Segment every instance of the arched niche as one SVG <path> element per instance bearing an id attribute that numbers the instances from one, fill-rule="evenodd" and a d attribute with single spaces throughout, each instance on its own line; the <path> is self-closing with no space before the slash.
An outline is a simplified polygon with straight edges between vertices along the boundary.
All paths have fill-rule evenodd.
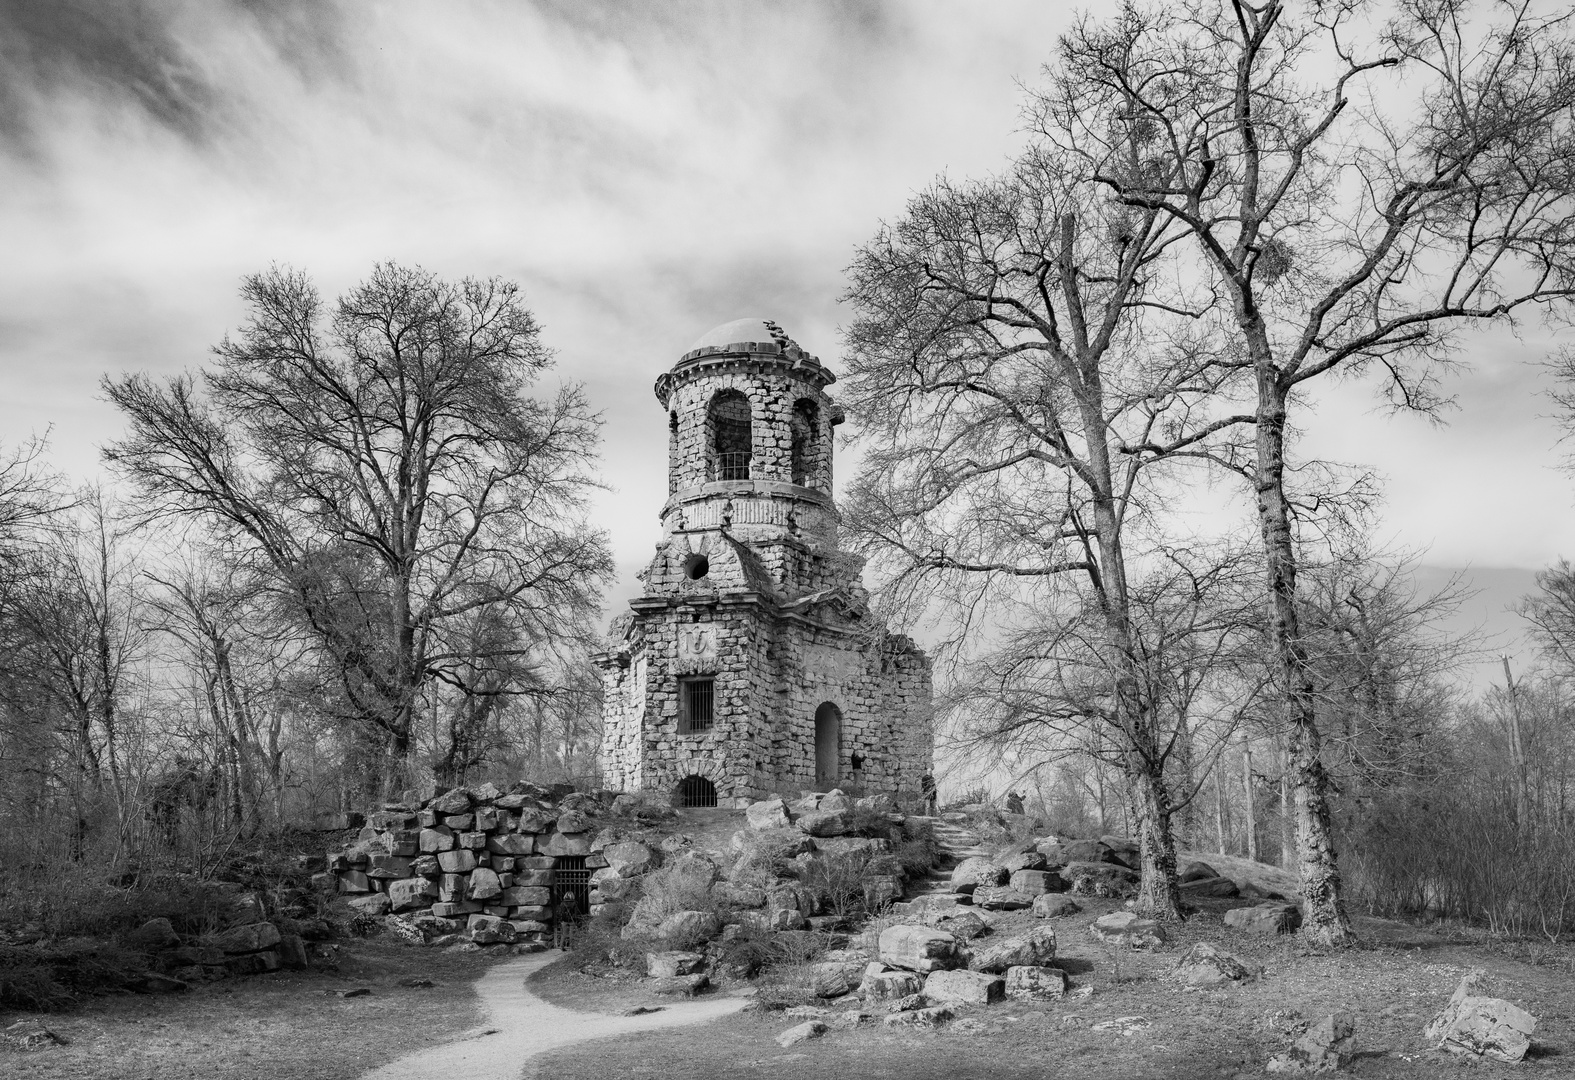
<path id="1" fill-rule="evenodd" d="M 715 393 L 708 404 L 706 417 L 707 451 L 707 480 L 749 480 L 753 452 L 752 409 L 748 399 L 741 391 L 726 389 Z"/>
<path id="2" fill-rule="evenodd" d="M 716 807 L 718 803 L 718 795 L 714 783 L 706 777 L 691 774 L 684 777 L 677 786 L 674 801 L 677 806 L 686 808 L 703 807 Z"/>
<path id="3" fill-rule="evenodd" d="M 814 488 L 821 488 L 821 469 L 822 439 L 819 407 L 813 400 L 802 398 L 794 403 L 790 418 L 791 441 L 790 464 L 790 479 L 793 484 Z"/>
<path id="4" fill-rule="evenodd" d="M 824 702 L 817 708 L 814 719 L 815 729 L 815 790 L 828 790 L 836 786 L 840 778 L 840 745 L 842 722 L 842 713 L 836 703 Z"/>

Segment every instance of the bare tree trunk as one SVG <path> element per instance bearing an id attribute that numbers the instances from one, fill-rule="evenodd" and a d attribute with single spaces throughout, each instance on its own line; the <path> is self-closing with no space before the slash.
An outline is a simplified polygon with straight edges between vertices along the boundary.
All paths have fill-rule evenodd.
<path id="1" fill-rule="evenodd" d="M 1227 854 L 1227 826 L 1226 803 L 1222 778 L 1224 763 L 1222 755 L 1220 760 L 1216 763 L 1213 774 L 1215 796 L 1217 847 L 1218 854 L 1223 855 Z"/>
<path id="2" fill-rule="evenodd" d="M 1271 626 L 1285 708 L 1296 817 L 1297 847 L 1305 916 L 1304 935 L 1321 945 L 1343 944 L 1354 937 L 1345 907 L 1331 824 L 1328 775 L 1321 760 L 1321 738 L 1317 723 L 1315 690 L 1296 605 L 1297 554 L 1289 504 L 1284 485 L 1285 455 L 1286 393 L 1273 362 L 1261 316 L 1254 312 L 1249 320 L 1258 385 L 1256 440 L 1257 504 L 1266 559 Z"/>
<path id="3" fill-rule="evenodd" d="M 1506 679 L 1506 685 L 1509 707 L 1509 729 L 1512 760 L 1512 772 L 1511 779 L 1518 827 L 1523 835 L 1530 832 L 1532 824 L 1532 815 L 1528 793 L 1526 756 L 1523 738 L 1522 720 L 1519 698 L 1512 676 L 1508 656 L 1503 656 L 1502 662 Z"/>
<path id="4" fill-rule="evenodd" d="M 1256 792 L 1252 764 L 1252 754 L 1250 741 L 1243 737 L 1243 785 L 1246 843 L 1246 854 L 1249 859 L 1255 861 L 1259 860 L 1258 823 L 1256 809 Z"/>

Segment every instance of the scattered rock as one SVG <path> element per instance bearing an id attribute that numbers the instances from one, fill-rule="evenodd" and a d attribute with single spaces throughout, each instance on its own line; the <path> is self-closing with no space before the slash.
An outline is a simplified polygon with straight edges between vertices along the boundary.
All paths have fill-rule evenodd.
<path id="1" fill-rule="evenodd" d="M 977 972 L 1004 973 L 1008 968 L 1019 966 L 1034 967 L 1047 966 L 1056 956 L 1056 934 L 1050 926 L 1034 926 L 1025 933 L 1006 938 L 975 952 L 968 966 Z"/>
<path id="2" fill-rule="evenodd" d="M 890 1002 L 908 998 L 921 992 L 924 985 L 924 977 L 918 973 L 902 970 L 880 970 L 880 965 L 872 964 L 877 970 L 872 972 L 867 967 L 859 989 L 867 1002 Z"/>
<path id="3" fill-rule="evenodd" d="M 748 826 L 751 830 L 760 831 L 788 827 L 791 822 L 785 803 L 779 796 L 750 804 L 746 809 L 745 813 Z"/>
<path id="4" fill-rule="evenodd" d="M 1186 950 L 1178 960 L 1175 969 L 1184 984 L 1190 987 L 1208 987 L 1251 978 L 1254 971 L 1243 961 L 1234 955 L 1219 950 L 1207 942 L 1198 942 Z"/>
<path id="5" fill-rule="evenodd" d="M 924 925 L 945 931 L 961 941 L 970 941 L 990 932 L 991 927 L 984 917 L 969 908 L 954 906 L 924 913 L 922 917 Z"/>
<path id="6" fill-rule="evenodd" d="M 646 957 L 648 976 L 655 978 L 670 978 L 694 974 L 703 970 L 705 965 L 705 957 L 699 953 L 684 951 L 647 952 Z"/>
<path id="7" fill-rule="evenodd" d="M 1049 893 L 1059 893 L 1065 890 L 1067 884 L 1056 870 L 1034 869 L 1020 869 L 1012 872 L 1009 883 L 1011 889 L 1034 898 Z"/>
<path id="8" fill-rule="evenodd" d="M 779 1046 L 786 1048 L 811 1039 L 820 1037 L 828 1030 L 826 1024 L 817 1020 L 811 1020 L 791 1028 L 779 1034 L 775 1040 Z"/>
<path id="9" fill-rule="evenodd" d="M 1313 1073 L 1333 1071 L 1344 1068 L 1350 1062 L 1354 1045 L 1355 1019 L 1349 1012 L 1338 1012 L 1325 1017 L 1294 1042 L 1289 1051 L 1271 1057 L 1265 1070 L 1271 1073 Z"/>
<path id="10" fill-rule="evenodd" d="M 909 924 L 898 924 L 885 929 L 880 933 L 878 941 L 879 960 L 887 966 L 925 973 L 957 966 L 957 939 L 947 932 Z"/>
<path id="11" fill-rule="evenodd" d="M 657 930 L 658 936 L 669 941 L 680 941 L 694 943 L 708 941 L 720 934 L 721 926 L 715 913 L 703 911 L 681 911 L 663 920 Z"/>
<path id="12" fill-rule="evenodd" d="M 0 1047 L 21 1052 L 31 1052 L 44 1050 L 56 1046 L 69 1044 L 70 1040 L 58 1035 L 37 1020 L 31 1019 L 23 1019 L 14 1022 L 0 1030 Z M 167 922 L 168 920 L 153 920 Z"/>
<path id="13" fill-rule="evenodd" d="M 1231 878 L 1217 877 L 1196 879 L 1182 883 L 1181 887 L 1184 895 L 1191 897 L 1233 898 L 1240 895 L 1240 889 Z"/>
<path id="14" fill-rule="evenodd" d="M 850 826 L 850 810 L 817 810 L 802 814 L 796 822 L 799 829 L 810 836 L 817 837 L 836 837 L 846 834 Z"/>
<path id="15" fill-rule="evenodd" d="M 931 972 L 925 979 L 923 995 L 928 1001 L 949 1004 L 991 1004 L 1004 998 L 1005 987 L 1004 980 L 999 976 L 977 971 L 937 970 Z"/>
<path id="16" fill-rule="evenodd" d="M 155 952 L 176 947 L 182 944 L 169 919 L 165 918 L 156 918 L 147 921 L 127 935 L 126 943 L 129 947 L 140 951 Z"/>
<path id="17" fill-rule="evenodd" d="M 909 1026 L 921 1028 L 934 1028 L 955 1016 L 953 1010 L 945 1005 L 925 1008 L 915 1008 L 893 1013 L 884 1018 L 883 1023 L 888 1026 Z"/>
<path id="18" fill-rule="evenodd" d="M 1004 987 L 1006 996 L 1013 999 L 1034 1000 L 1054 1000 L 1064 996 L 1068 987 L 1068 976 L 1063 969 L 1055 967 L 1027 966 L 1012 966 L 1005 970 Z"/>
<path id="19" fill-rule="evenodd" d="M 1184 884 L 1189 882 L 1203 880 L 1220 876 L 1209 864 L 1198 861 L 1192 861 L 1183 866 L 1178 875 L 1178 880 Z"/>
<path id="20" fill-rule="evenodd" d="M 666 978 L 649 979 L 646 983 L 647 988 L 653 993 L 664 996 L 677 996 L 694 997 L 709 985 L 708 976 L 703 973 L 695 973 L 689 975 Z"/>
<path id="21" fill-rule="evenodd" d="M 986 910 L 1023 910 L 1032 906 L 1034 896 L 1009 887 L 978 886 L 973 895 L 973 904 Z"/>
<path id="22" fill-rule="evenodd" d="M 346 999 L 368 996 L 372 995 L 372 989 L 365 987 L 354 987 L 356 988 L 332 989 L 324 991 L 325 995 Z"/>
<path id="23" fill-rule="evenodd" d="M 225 952 L 234 954 L 255 952 L 276 947 L 281 939 L 280 930 L 273 924 L 266 921 L 252 924 L 234 927 L 218 935 L 214 943 Z"/>
<path id="24" fill-rule="evenodd" d="M 1082 909 L 1071 897 L 1063 894 L 1045 894 L 1036 897 L 1032 906 L 1033 914 L 1039 918 L 1056 918 L 1080 913 Z"/>
<path id="25" fill-rule="evenodd" d="M 982 856 L 974 856 L 963 860 L 951 873 L 951 883 L 960 891 L 964 891 L 964 887 L 977 886 L 994 886 L 1006 884 L 1010 877 L 1009 871 Z"/>
<path id="26" fill-rule="evenodd" d="M 1099 918 L 1090 927 L 1090 933 L 1104 943 L 1136 949 L 1158 946 L 1166 940 L 1165 932 L 1158 922 L 1141 918 L 1132 911 L 1118 911 Z"/>
<path id="27" fill-rule="evenodd" d="M 1093 1024 L 1091 1030 L 1098 1032 L 1111 1032 L 1124 1037 L 1131 1037 L 1137 1035 L 1151 1026 L 1151 1022 L 1146 1017 L 1134 1015 L 1114 1018 Z"/>
<path id="28" fill-rule="evenodd" d="M 1290 934 L 1302 925 L 1302 915 L 1299 907 L 1293 904 L 1272 902 L 1245 908 L 1231 909 L 1225 913 L 1224 922 L 1228 926 L 1248 932 L 1267 935 Z"/>
<path id="29" fill-rule="evenodd" d="M 1531 1014 L 1503 999 L 1487 996 L 1484 973 L 1477 969 L 1463 978 L 1446 1006 L 1424 1031 L 1424 1035 L 1441 1049 L 1460 1055 L 1468 1055 L 1509 1063 L 1522 1061 L 1530 1047 L 1537 1020 Z"/>

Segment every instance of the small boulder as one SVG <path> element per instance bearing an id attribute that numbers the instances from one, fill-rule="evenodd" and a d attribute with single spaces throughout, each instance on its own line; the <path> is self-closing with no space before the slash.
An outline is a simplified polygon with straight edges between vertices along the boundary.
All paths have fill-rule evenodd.
<path id="1" fill-rule="evenodd" d="M 127 946 L 138 951 L 155 952 L 180 946 L 180 939 L 168 918 L 156 918 L 147 921 L 127 935 L 126 942 Z"/>
<path id="2" fill-rule="evenodd" d="M 816 1020 L 810 1020 L 791 1028 L 776 1036 L 776 1042 L 780 1047 L 787 1048 L 808 1040 L 821 1037 L 828 1029 L 826 1023 Z"/>
<path id="3" fill-rule="evenodd" d="M 872 964 L 867 967 L 859 991 L 867 1002 L 887 1002 L 899 1000 L 922 992 L 925 977 L 915 972 L 900 970 L 883 970 L 879 964 Z M 871 966 L 877 970 L 871 971 Z"/>
<path id="4" fill-rule="evenodd" d="M 1529 1049 L 1537 1021 L 1534 1016 L 1505 1000 L 1488 995 L 1483 971 L 1475 970 L 1462 979 L 1443 1011 L 1425 1028 L 1424 1035 L 1441 1049 L 1454 1053 L 1510 1063 L 1522 1061 Z"/>
<path id="5" fill-rule="evenodd" d="M 970 941 L 990 932 L 991 928 L 985 918 L 972 909 L 963 907 L 954 907 L 949 909 L 932 910 L 923 914 L 922 919 L 924 925 L 947 932 L 960 941 Z"/>
<path id="6" fill-rule="evenodd" d="M 957 939 L 948 933 L 926 927 L 908 924 L 899 924 L 885 928 L 879 935 L 878 944 L 879 960 L 887 966 L 924 973 L 955 967 L 957 963 Z"/>
<path id="7" fill-rule="evenodd" d="M 1047 867 L 1047 860 L 1045 854 L 1033 849 L 1018 852 L 996 859 L 999 865 L 1013 875 L 1020 871 L 1044 871 Z"/>
<path id="8" fill-rule="evenodd" d="M 666 978 L 647 979 L 646 986 L 652 993 L 664 996 L 675 996 L 692 997 L 698 994 L 709 985 L 709 977 L 703 973 L 696 973 L 688 975 Z"/>
<path id="9" fill-rule="evenodd" d="M 1271 1058 L 1265 1070 L 1270 1073 L 1315 1073 L 1339 1070 L 1349 1064 L 1353 1053 L 1355 1028 L 1354 1016 L 1347 1012 L 1338 1012 L 1325 1017 L 1294 1042 L 1289 1051 Z"/>
<path id="10" fill-rule="evenodd" d="M 992 886 L 1003 885 L 1009 880 L 1010 874 L 1004 868 L 981 856 L 975 856 L 963 860 L 952 872 L 951 881 L 954 887 L 965 886 Z"/>
<path id="11" fill-rule="evenodd" d="M 214 944 L 228 954 L 250 953 L 274 948 L 281 940 L 281 933 L 273 923 L 260 922 L 231 928 L 218 935 Z M 384 908 L 378 915 L 387 914 L 388 897 L 383 894 L 371 894 L 383 900 Z M 349 902 L 355 906 L 361 898 Z"/>
<path id="12" fill-rule="evenodd" d="M 1250 907 L 1233 909 L 1226 912 L 1224 918 L 1225 925 L 1248 932 L 1267 935 L 1290 934 L 1302 925 L 1302 915 L 1299 907 L 1294 904 L 1270 902 Z"/>
<path id="13" fill-rule="evenodd" d="M 935 970 L 926 976 L 923 992 L 924 997 L 931 1002 L 953 1004 L 987 1005 L 1001 1000 L 1005 992 L 1004 980 L 998 976 L 977 971 Z"/>
<path id="14" fill-rule="evenodd" d="M 1193 881 L 1203 880 L 1220 876 L 1215 869 L 1205 863 L 1198 861 L 1192 861 L 1185 864 L 1178 873 L 1178 881 L 1184 884 Z"/>
<path id="15" fill-rule="evenodd" d="M 699 952 L 675 951 L 647 952 L 646 957 L 648 976 L 655 978 L 671 978 L 693 974 L 703 971 L 706 959 Z"/>
<path id="16" fill-rule="evenodd" d="M 1072 840 L 1059 845 L 1059 855 L 1068 863 L 1086 862 L 1091 863 L 1115 863 L 1119 861 L 1109 846 L 1098 840 Z"/>
<path id="17" fill-rule="evenodd" d="M 1253 971 L 1241 958 L 1217 949 L 1207 942 L 1197 942 L 1185 951 L 1175 965 L 1176 973 L 1183 983 L 1190 987 L 1210 987 L 1251 978 Z"/>
<path id="18" fill-rule="evenodd" d="M 818 803 L 817 809 L 823 812 L 848 811 L 853 809 L 855 801 L 840 789 L 834 789 L 822 796 Z"/>
<path id="19" fill-rule="evenodd" d="M 657 861 L 656 853 L 644 844 L 630 841 L 624 841 L 605 846 L 600 852 L 607 862 L 607 867 L 613 871 L 618 878 L 629 878 L 643 874 L 655 868 Z"/>
<path id="20" fill-rule="evenodd" d="M 1004 988 L 1006 997 L 1025 1000 L 1054 1000 L 1065 996 L 1068 984 L 1068 975 L 1062 968 L 1038 966 L 1013 966 L 1006 969 L 1004 975 Z"/>
<path id="21" fill-rule="evenodd" d="M 714 913 L 703 911 L 681 911 L 664 919 L 660 924 L 657 931 L 658 936 L 666 940 L 690 943 L 698 943 L 708 941 L 717 936 L 721 929 L 720 921 Z"/>
<path id="22" fill-rule="evenodd" d="M 503 889 L 498 873 L 487 867 L 479 867 L 471 873 L 466 891 L 468 899 L 483 901 L 496 899 L 502 895 Z"/>
<path id="23" fill-rule="evenodd" d="M 975 906 L 988 910 L 1022 910 L 1032 907 L 1033 896 L 1008 887 L 979 886 L 973 894 L 973 902 Z"/>
<path id="24" fill-rule="evenodd" d="M 1032 908 L 1033 914 L 1039 918 L 1055 918 L 1079 913 L 1082 909 L 1071 897 L 1064 894 L 1045 894 L 1035 897 Z"/>
<path id="25" fill-rule="evenodd" d="M 1080 895 L 1108 898 L 1125 898 L 1135 895 L 1140 881 L 1139 873 L 1117 863 L 1083 861 L 1068 863 L 1060 872 L 1062 878 L 1068 882 L 1068 891 Z"/>
<path id="26" fill-rule="evenodd" d="M 779 796 L 750 804 L 744 812 L 749 829 L 756 831 L 762 831 L 788 827 L 791 822 L 785 803 Z"/>
<path id="27" fill-rule="evenodd" d="M 834 837 L 846 834 L 850 827 L 850 810 L 823 811 L 818 809 L 800 816 L 796 824 L 806 834 L 816 837 Z"/>
<path id="28" fill-rule="evenodd" d="M 1067 885 L 1056 871 L 1040 869 L 1019 869 L 1011 873 L 1009 887 L 1013 890 L 1031 897 L 1036 897 L 1044 894 L 1063 892 Z"/>
<path id="29" fill-rule="evenodd" d="M 969 963 L 971 969 L 978 972 L 1003 973 L 1009 968 L 1018 966 L 1035 967 L 1047 966 L 1056 956 L 1056 934 L 1050 926 L 1033 926 L 1025 933 L 1005 938 L 975 951 Z"/>
<path id="30" fill-rule="evenodd" d="M 438 900 L 439 889 L 435 883 L 425 878 L 417 878 L 389 882 L 388 895 L 392 911 L 401 912 L 427 907 Z"/>
<path id="31" fill-rule="evenodd" d="M 463 814 L 470 810 L 473 800 L 470 792 L 463 788 L 457 788 L 440 795 L 428 802 L 426 808 L 431 810 L 440 815 L 454 815 Z"/>
<path id="32" fill-rule="evenodd" d="M 1231 878 L 1217 876 L 1209 878 L 1195 879 L 1182 883 L 1181 888 L 1186 897 L 1232 898 L 1240 895 L 1240 889 Z"/>
<path id="33" fill-rule="evenodd" d="M 578 834 L 586 832 L 590 826 L 590 820 L 585 813 L 575 810 L 571 810 L 561 814 L 556 820 L 557 831 L 562 834 Z"/>
<path id="34" fill-rule="evenodd" d="M 918 1007 L 896 1011 L 885 1017 L 883 1023 L 890 1027 L 911 1027 L 927 1029 L 935 1028 L 955 1015 L 952 1009 L 946 1005 L 939 1005 L 928 1008 Z"/>
<path id="35" fill-rule="evenodd" d="M 1090 927 L 1090 933 L 1099 940 L 1110 945 L 1138 949 L 1158 946 L 1166 940 L 1165 932 L 1158 922 L 1140 918 L 1136 913 L 1129 911 L 1119 911 L 1100 917 Z"/>

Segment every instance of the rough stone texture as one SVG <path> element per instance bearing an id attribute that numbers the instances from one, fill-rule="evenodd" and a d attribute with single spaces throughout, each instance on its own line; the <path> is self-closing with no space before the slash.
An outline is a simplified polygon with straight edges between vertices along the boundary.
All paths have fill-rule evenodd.
<path id="1" fill-rule="evenodd" d="M 1138 872 L 1116 863 L 1083 861 L 1069 863 L 1059 872 L 1068 883 L 1068 890 L 1074 894 L 1110 898 L 1124 898 L 1136 895 L 1140 877 Z"/>
<path id="2" fill-rule="evenodd" d="M 1319 1073 L 1342 1069 L 1350 1062 L 1354 1048 L 1355 1024 L 1354 1017 L 1349 1012 L 1337 1012 L 1322 1019 L 1295 1041 L 1289 1051 L 1271 1058 L 1266 1067 L 1268 1073 Z"/>
<path id="3" fill-rule="evenodd" d="M 250 953 L 272 948 L 278 945 L 282 936 L 276 926 L 268 922 L 260 922 L 252 924 L 234 927 L 219 934 L 214 944 L 228 954 Z M 388 898 L 383 897 L 385 906 Z"/>
<path id="4" fill-rule="evenodd" d="M 1106 944 L 1138 949 L 1161 945 L 1166 939 L 1165 931 L 1156 921 L 1143 919 L 1131 911 L 1118 911 L 1099 918 L 1090 927 L 1090 934 Z"/>
<path id="5" fill-rule="evenodd" d="M 809 1020 L 779 1034 L 774 1041 L 781 1047 L 786 1048 L 808 1040 L 822 1036 L 828 1029 L 827 1024 L 817 1020 Z"/>
<path id="6" fill-rule="evenodd" d="M 609 845 L 603 848 L 601 853 L 607 862 L 607 868 L 613 871 L 616 876 L 622 878 L 630 878 L 647 872 L 655 867 L 657 860 L 656 853 L 644 844 L 626 841 Z"/>
<path id="7" fill-rule="evenodd" d="M 1044 894 L 1036 897 L 1032 907 L 1033 914 L 1040 918 L 1052 918 L 1078 914 L 1082 909 L 1071 897 L 1063 894 Z"/>
<path id="8" fill-rule="evenodd" d="M 1065 996 L 1068 984 L 1068 976 L 1064 970 L 1057 967 L 1035 966 L 1011 966 L 1004 971 L 1004 989 L 1007 997 L 1028 1000 L 1054 1000 Z"/>
<path id="9" fill-rule="evenodd" d="M 705 965 L 705 957 L 698 952 L 670 951 L 646 953 L 647 972 L 650 977 L 669 978 L 694 974 L 703 970 Z"/>
<path id="10" fill-rule="evenodd" d="M 878 943 L 879 960 L 890 967 L 926 973 L 957 966 L 957 939 L 945 932 L 911 924 L 898 924 L 885 929 L 880 933 Z"/>
<path id="11" fill-rule="evenodd" d="M 1424 1036 L 1440 1048 L 1457 1054 L 1479 1057 L 1510 1063 L 1521 1061 L 1529 1049 L 1537 1022 L 1534 1016 L 1505 1000 L 1488 995 L 1484 973 L 1478 968 L 1463 978 L 1446 1006 L 1424 1031 Z"/>
<path id="12" fill-rule="evenodd" d="M 1233 909 L 1225 912 L 1224 921 L 1227 926 L 1253 933 L 1271 935 L 1292 933 L 1302 925 L 1302 915 L 1298 905 L 1282 903 L 1266 903 L 1251 907 Z"/>
<path id="13" fill-rule="evenodd" d="M 868 1002 L 890 1002 L 920 993 L 924 984 L 924 977 L 918 973 L 902 970 L 883 970 L 879 964 L 871 964 L 872 971 L 867 968 L 860 986 L 860 993 Z"/>
<path id="14" fill-rule="evenodd" d="M 180 946 L 180 939 L 168 918 L 155 918 L 144 923 L 125 937 L 129 948 L 153 952 Z"/>
<path id="15" fill-rule="evenodd" d="M 1003 973 L 1010 967 L 1024 966 L 1031 967 L 1047 966 L 1056 956 L 1056 934 L 1050 926 L 1034 926 L 1024 933 L 1005 938 L 975 949 L 968 965 L 970 969 L 981 972 Z"/>
<path id="16" fill-rule="evenodd" d="M 420 877 L 390 882 L 387 894 L 393 911 L 401 912 L 430 906 L 438 900 L 439 888 L 431 881 Z"/>
<path id="17" fill-rule="evenodd" d="M 1184 865 L 1178 873 L 1178 880 L 1184 884 L 1188 882 L 1208 879 L 1220 876 L 1214 868 L 1205 863 L 1198 861 L 1192 861 Z"/>
<path id="18" fill-rule="evenodd" d="M 1019 910 L 1031 908 L 1034 897 L 1026 893 L 1007 887 L 992 887 L 980 886 L 973 894 L 973 904 L 986 910 Z"/>
<path id="19" fill-rule="evenodd" d="M 850 811 L 844 810 L 818 810 L 802 815 L 795 823 L 803 832 L 812 837 L 839 837 L 845 834 L 850 826 Z"/>
<path id="20" fill-rule="evenodd" d="M 1191 897 L 1232 898 L 1240 895 L 1240 889 L 1231 878 L 1217 877 L 1197 879 L 1182 883 L 1181 888 L 1184 896 Z"/>
<path id="21" fill-rule="evenodd" d="M 701 911 L 681 911 L 663 920 L 658 927 L 658 936 L 667 940 L 697 942 L 710 940 L 720 933 L 720 924 L 714 913 Z"/>
<path id="22" fill-rule="evenodd" d="M 1219 950 L 1207 942 L 1197 942 L 1185 951 L 1176 963 L 1176 974 L 1185 985 L 1197 987 L 1217 986 L 1250 978 L 1254 971 L 1247 963 L 1234 955 Z"/>
<path id="23" fill-rule="evenodd" d="M 1048 863 L 1044 854 L 1032 848 L 1015 852 L 995 859 L 999 864 L 1010 873 L 1014 875 L 1020 871 L 1043 871 L 1047 869 Z"/>
<path id="24" fill-rule="evenodd" d="M 1010 877 L 1010 872 L 983 856 L 975 856 L 965 859 L 952 870 L 951 879 L 953 886 L 994 886 L 1006 884 Z"/>
<path id="25" fill-rule="evenodd" d="M 1038 869 L 1018 869 L 1011 873 L 1009 885 L 1013 890 L 1031 897 L 1036 897 L 1048 893 L 1064 892 L 1066 884 L 1057 871 Z"/>
<path id="26" fill-rule="evenodd" d="M 917 1006 L 892 1013 L 884 1018 L 883 1023 L 887 1026 L 903 1026 L 929 1029 L 937 1027 L 954 1016 L 953 1010 L 947 1004 L 926 1008 Z"/>
<path id="27" fill-rule="evenodd" d="M 970 941 L 990 932 L 990 924 L 977 912 L 965 907 L 954 907 L 947 909 L 931 910 L 923 914 L 922 919 L 924 925 L 947 932 L 960 941 Z"/>
<path id="28" fill-rule="evenodd" d="M 669 978 L 648 979 L 646 983 L 647 988 L 653 993 L 665 996 L 677 996 L 692 997 L 704 990 L 709 984 L 709 977 L 702 972 L 688 975 Z"/>
<path id="29" fill-rule="evenodd" d="M 784 801 L 778 796 L 749 805 L 746 809 L 746 818 L 749 829 L 759 831 L 788 827 L 791 823 Z"/>
<path id="30" fill-rule="evenodd" d="M 704 345 L 658 379 L 657 389 L 669 426 L 669 497 L 661 510 L 662 536 L 630 613 L 615 620 L 604 652 L 594 657 L 604 679 L 602 771 L 611 789 L 674 795 L 681 780 L 692 775 L 712 782 L 722 805 L 740 806 L 786 786 L 829 788 L 846 779 L 862 789 L 918 798 L 920 777 L 932 769 L 930 663 L 907 637 L 881 635 L 860 579 L 863 559 L 839 549 L 837 512 L 832 498 L 832 430 L 841 412 L 825 391 L 831 374 L 777 329 L 771 341 Z M 707 676 L 714 680 L 713 719 L 708 730 L 689 730 L 679 679 Z M 734 437 L 718 423 L 721 395 L 734 396 L 750 416 L 746 440 L 719 450 L 719 443 Z M 824 704 L 841 713 L 825 759 L 817 763 L 815 716 Z"/>
<path id="31" fill-rule="evenodd" d="M 999 976 L 976 971 L 936 970 L 926 976 L 923 992 L 924 997 L 931 1002 L 950 1004 L 971 1004 L 986 1005 L 1001 1000 L 1005 993 L 1004 980 Z"/>
<path id="32" fill-rule="evenodd" d="M 466 849 L 457 849 L 442 852 L 437 856 L 439 865 L 443 872 L 450 874 L 468 873 L 476 868 L 477 860 L 474 852 Z"/>

